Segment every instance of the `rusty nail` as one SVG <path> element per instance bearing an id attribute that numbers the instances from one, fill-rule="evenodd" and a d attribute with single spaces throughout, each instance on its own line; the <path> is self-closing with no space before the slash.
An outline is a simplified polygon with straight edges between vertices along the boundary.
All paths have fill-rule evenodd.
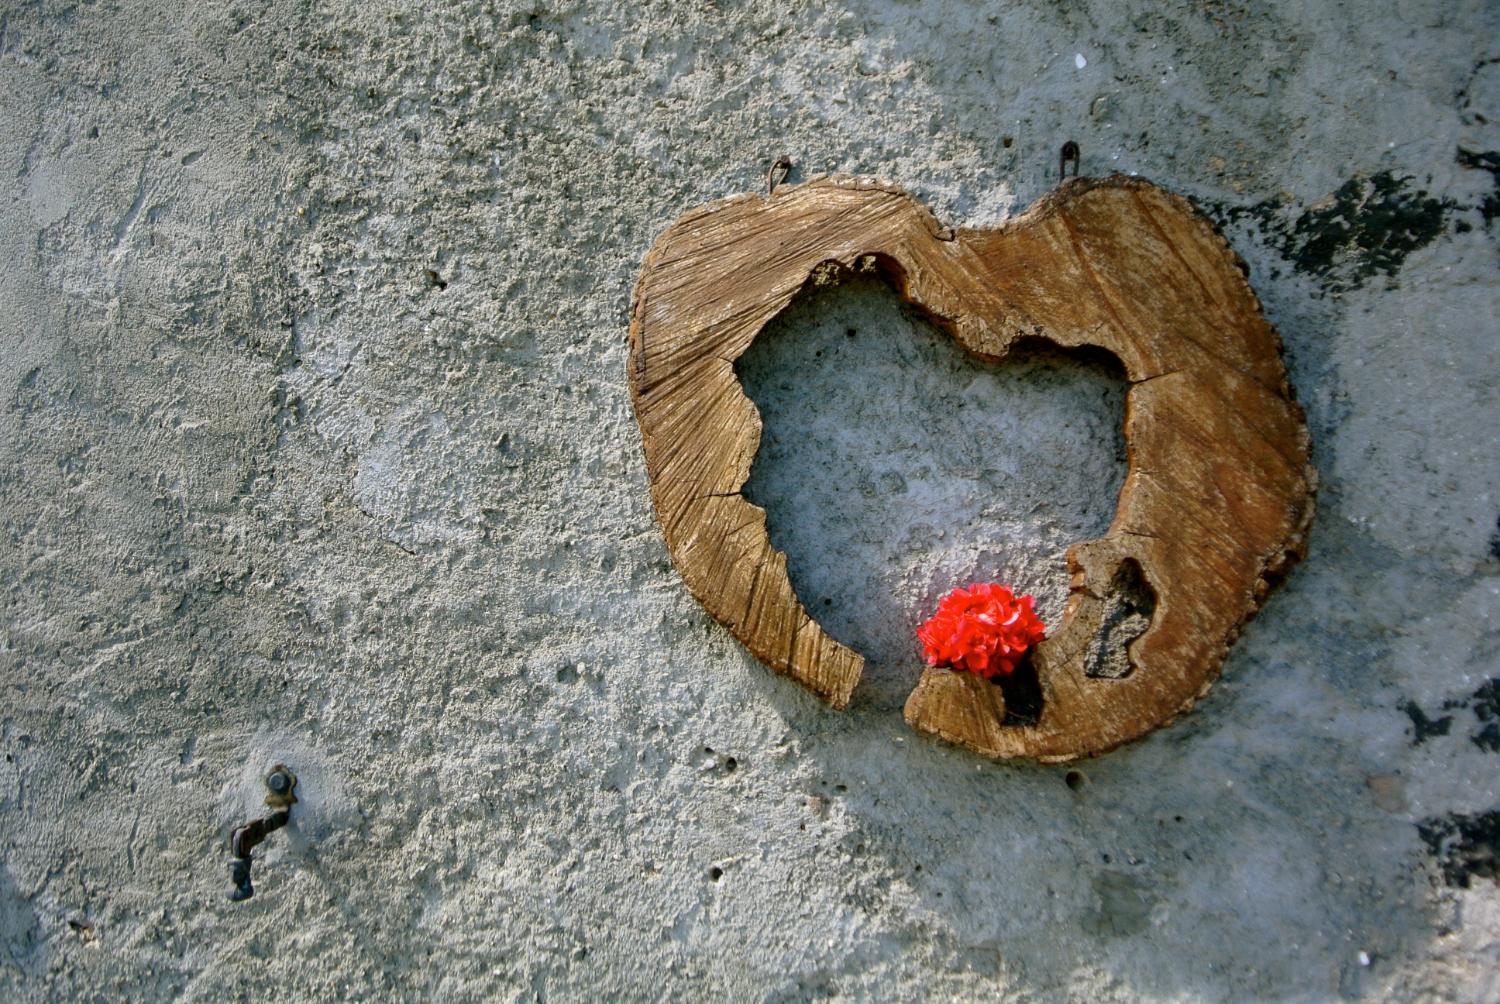
<path id="1" fill-rule="evenodd" d="M 766 178 L 768 195 L 772 194 L 776 186 L 786 180 L 792 167 L 792 163 L 788 156 L 783 154 L 774 161 L 768 171 Z M 776 176 L 778 171 L 781 172 L 780 177 Z"/>
<path id="2" fill-rule="evenodd" d="M 1073 174 L 1075 178 L 1078 174 L 1081 158 L 1080 146 L 1074 140 L 1068 140 L 1062 145 L 1059 158 L 1059 181 L 1066 177 L 1066 168 L 1070 162 L 1073 166 Z"/>

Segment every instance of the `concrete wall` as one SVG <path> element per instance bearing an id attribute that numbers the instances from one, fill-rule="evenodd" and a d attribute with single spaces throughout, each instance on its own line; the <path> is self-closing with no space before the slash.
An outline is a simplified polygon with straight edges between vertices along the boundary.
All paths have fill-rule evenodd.
<path id="1" fill-rule="evenodd" d="M 0 584 L 0 991 L 8 1000 L 547 999 L 1495 1000 L 1499 995 L 1500 723 L 1496 218 L 1500 210 L 1500 14 L 1486 2 L 738 3 L 0 2 Z M 958 358 L 878 286 L 844 286 L 794 306 L 743 363 L 769 430 L 751 485 L 804 593 L 836 632 L 874 656 L 868 684 L 841 715 L 763 669 L 701 611 L 670 567 L 652 515 L 623 373 L 631 283 L 655 234 L 698 203 L 761 185 L 767 163 L 787 152 L 799 170 L 873 174 L 908 187 L 951 224 L 990 224 L 1047 191 L 1065 139 L 1081 144 L 1083 173 L 1137 172 L 1192 198 L 1225 229 L 1282 337 L 1324 480 L 1309 555 L 1233 649 L 1224 678 L 1188 718 L 1065 779 L 1064 769 L 995 765 L 910 733 L 897 711 L 918 670 L 908 629 L 955 576 L 1011 577 L 1056 609 L 1063 547 L 1109 522 L 1120 471 L 1118 377 L 1090 361 L 1039 358 L 992 370 Z M 283 760 L 302 777 L 293 824 L 258 851 L 255 899 L 228 903 L 226 834 L 258 810 L 261 771 Z M 828 431 L 799 440 L 798 415 Z"/>

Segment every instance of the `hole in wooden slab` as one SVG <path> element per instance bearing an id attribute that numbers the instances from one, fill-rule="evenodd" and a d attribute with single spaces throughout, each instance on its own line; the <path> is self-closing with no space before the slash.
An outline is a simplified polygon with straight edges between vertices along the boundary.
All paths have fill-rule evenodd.
<path id="1" fill-rule="evenodd" d="M 1040 720 L 1044 703 L 1044 698 L 1038 672 L 1029 653 L 1011 673 L 994 678 L 993 683 L 1001 688 L 1006 715 L 1002 724 L 1010 726 L 1023 725 L 1036 725 Z"/>
<path id="2" fill-rule="evenodd" d="M 1115 574 L 1108 594 L 1105 598 L 1100 628 L 1090 643 L 1085 659 L 1085 670 L 1088 677 L 1122 679 L 1128 676 L 1135 668 L 1129 657 L 1129 646 L 1149 628 L 1156 606 L 1155 592 L 1145 578 L 1139 562 L 1127 558 Z"/>
<path id="3" fill-rule="evenodd" d="M 821 285 L 812 282 L 761 333 L 737 363 L 738 376 L 760 413 L 765 428 L 744 495 L 767 511 L 771 544 L 788 555 L 790 582 L 806 607 L 830 634 L 869 659 L 859 697 L 881 708 L 903 703 L 923 666 L 913 631 L 947 590 L 974 581 L 1000 581 L 1036 596 L 1038 610 L 1049 625 L 1060 625 L 1070 582 L 1064 554 L 1071 542 L 1102 537 L 1111 521 L 1126 468 L 1122 426 L 1126 383 L 1118 364 L 1106 353 L 1067 353 L 1032 345 L 996 365 L 972 356 L 919 310 L 903 303 L 879 274 L 856 272 Z M 1017 689 L 1018 717 L 1039 712 L 1040 692 L 1033 669 L 1029 681 L 1018 677 L 1004 686 Z M 1028 684 L 1037 690 L 1029 705 L 1023 691 Z"/>

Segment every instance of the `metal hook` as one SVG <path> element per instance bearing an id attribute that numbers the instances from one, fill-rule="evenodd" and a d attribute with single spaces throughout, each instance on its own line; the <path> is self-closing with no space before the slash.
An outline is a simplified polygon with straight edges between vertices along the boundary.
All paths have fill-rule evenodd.
<path id="1" fill-rule="evenodd" d="M 228 898 L 236 902 L 250 899 L 255 894 L 251 878 L 252 850 L 272 832 L 285 826 L 289 821 L 290 807 L 298 801 L 295 792 L 297 776 L 283 764 L 276 764 L 263 780 L 268 793 L 264 802 L 274 810 L 270 815 L 236 828 L 230 836 L 230 849 L 234 859 L 230 864 L 231 878 L 235 885 Z"/>
<path id="2" fill-rule="evenodd" d="M 1077 178 L 1081 159 L 1081 153 L 1079 145 L 1074 140 L 1068 140 L 1062 145 L 1059 158 L 1059 181 L 1063 180 L 1066 176 L 1067 165 L 1071 162 L 1073 166 L 1073 175 Z"/>
<path id="3" fill-rule="evenodd" d="M 767 190 L 767 195 L 773 194 L 775 186 L 785 181 L 792 167 L 792 163 L 788 156 L 784 154 L 776 159 L 769 168 L 766 178 Z M 778 179 L 776 175 L 779 170 L 781 175 Z"/>

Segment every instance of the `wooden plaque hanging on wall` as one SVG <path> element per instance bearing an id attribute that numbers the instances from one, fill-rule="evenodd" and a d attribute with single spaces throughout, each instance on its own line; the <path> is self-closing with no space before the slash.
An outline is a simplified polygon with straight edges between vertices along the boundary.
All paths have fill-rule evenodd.
<path id="1" fill-rule="evenodd" d="M 1043 703 L 1035 722 L 1009 725 L 1001 689 L 979 675 L 926 669 L 905 708 L 911 726 L 990 756 L 1059 761 L 1098 754 L 1164 725 L 1207 691 L 1239 631 L 1303 550 L 1316 487 L 1305 420 L 1290 391 L 1276 331 L 1266 322 L 1237 255 L 1186 201 L 1135 177 L 1068 180 L 1021 215 L 992 230 L 949 230 L 903 190 L 866 180 L 830 177 L 702 206 L 673 223 L 651 249 L 636 288 L 628 378 L 643 442 L 654 507 L 675 567 L 705 608 L 769 667 L 800 682 L 838 709 L 846 706 L 863 670 L 863 657 L 830 637 L 801 605 L 767 533 L 765 512 L 741 496 L 762 433 L 759 415 L 737 380 L 733 363 L 820 267 L 876 263 L 905 299 L 928 313 L 969 351 L 987 360 L 1000 360 L 1023 338 L 1104 349 L 1118 358 L 1129 382 L 1124 429 L 1129 468 L 1109 531 L 1070 548 L 1071 593 L 1062 621 L 1033 652 Z M 1124 674 L 1093 675 L 1088 652 L 1121 609 L 1136 609 L 1142 588 L 1152 596 L 1148 627 L 1128 645 Z"/>

